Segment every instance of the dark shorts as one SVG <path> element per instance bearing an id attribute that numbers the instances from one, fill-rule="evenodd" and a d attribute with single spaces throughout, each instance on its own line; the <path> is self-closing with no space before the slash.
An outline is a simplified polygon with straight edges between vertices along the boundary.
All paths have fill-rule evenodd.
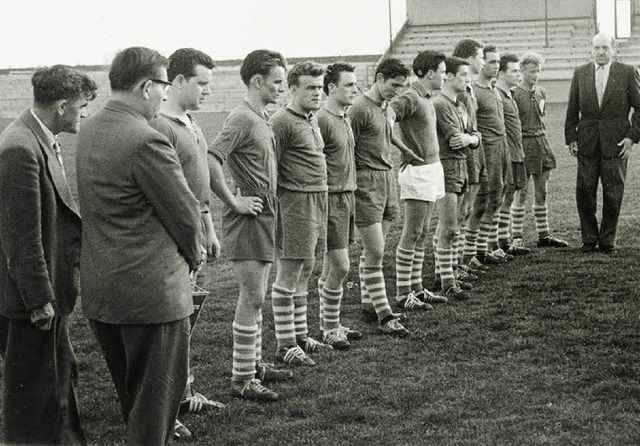
<path id="1" fill-rule="evenodd" d="M 380 223 L 384 220 L 391 221 L 396 217 L 399 211 L 399 205 L 396 182 L 393 171 L 389 170 L 385 171 L 368 169 L 361 169 L 356 171 L 357 185 L 357 190 L 355 191 L 356 213 L 356 225 L 359 227 L 365 227 L 376 223 Z"/>
<path id="2" fill-rule="evenodd" d="M 324 243 L 326 238 L 327 216 L 327 192 L 300 192 L 279 188 L 277 192 L 281 210 L 283 231 L 280 238 L 282 242 L 278 244 L 278 258 L 282 259 L 297 260 L 315 259 L 316 250 L 324 252 Z"/>
<path id="3" fill-rule="evenodd" d="M 462 194 L 467 192 L 469 188 L 467 159 L 453 158 L 451 159 L 447 159 L 441 160 L 442 168 L 443 166 L 445 185 L 445 192 L 450 193 Z"/>
<path id="4" fill-rule="evenodd" d="M 326 246 L 327 250 L 341 249 L 345 249 L 355 242 L 355 202 L 354 191 L 330 193 L 328 193 L 328 208 L 327 229 Z"/>
<path id="5" fill-rule="evenodd" d="M 282 230 L 280 219 L 279 203 L 275 193 L 264 190 L 242 190 L 243 196 L 257 196 L 263 199 L 263 211 L 255 217 L 234 212 L 226 206 L 223 215 L 224 246 L 227 251 L 229 260 L 256 260 L 266 262 L 273 262 L 276 254 L 276 234 Z"/>
<path id="6" fill-rule="evenodd" d="M 482 145 L 475 149 L 466 148 L 467 160 L 468 183 L 471 185 L 479 184 L 487 181 L 487 175 L 485 163 L 485 156 Z"/>
<path id="7" fill-rule="evenodd" d="M 526 187 L 528 178 L 524 162 L 511 162 L 512 174 L 512 181 L 510 184 L 515 191 L 521 190 Z"/>
<path id="8" fill-rule="evenodd" d="M 556 158 L 545 135 L 534 137 L 523 137 L 523 148 L 525 155 L 525 166 L 527 174 L 537 176 L 544 172 L 555 169 L 557 167 Z"/>
<path id="9" fill-rule="evenodd" d="M 501 190 L 512 181 L 512 174 L 510 156 L 509 151 L 505 137 L 497 142 L 488 144 L 484 142 L 485 162 L 487 173 L 487 181 L 481 184 L 479 193 L 488 193 Z"/>

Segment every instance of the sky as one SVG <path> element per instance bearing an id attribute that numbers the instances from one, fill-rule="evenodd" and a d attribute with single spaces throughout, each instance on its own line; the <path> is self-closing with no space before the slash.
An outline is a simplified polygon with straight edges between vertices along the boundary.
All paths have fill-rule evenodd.
<path id="1" fill-rule="evenodd" d="M 118 50 L 131 46 L 146 46 L 157 50 L 166 56 L 180 47 L 193 47 L 209 53 L 216 60 L 241 59 L 253 49 L 266 48 L 280 51 L 287 57 L 322 56 L 340 56 L 381 53 L 389 46 L 389 3 L 391 7 L 392 27 L 394 36 L 406 19 L 406 0 L 174 0 L 0 0 L 0 68 L 19 68 L 50 65 L 60 63 L 71 65 L 94 65 L 109 64 Z"/>

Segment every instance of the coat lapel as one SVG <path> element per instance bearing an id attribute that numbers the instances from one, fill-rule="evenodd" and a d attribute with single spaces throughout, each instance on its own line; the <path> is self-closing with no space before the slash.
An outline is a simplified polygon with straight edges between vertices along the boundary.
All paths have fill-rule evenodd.
<path id="1" fill-rule="evenodd" d="M 67 180 L 57 159 L 52 150 L 48 145 L 48 140 L 40 125 L 33 116 L 30 110 L 26 110 L 20 118 L 28 128 L 33 132 L 37 139 L 44 157 L 50 177 L 54 187 L 59 197 L 68 208 L 80 217 L 75 201 L 71 193 Z"/>
<path id="2" fill-rule="evenodd" d="M 616 88 L 614 88 L 617 81 L 618 67 L 617 63 L 614 60 L 611 65 L 609 74 L 602 101 L 600 108 L 603 108 L 606 102 L 610 98 L 611 92 Z"/>
<path id="3" fill-rule="evenodd" d="M 587 88 L 585 90 L 588 94 L 590 98 L 596 109 L 599 107 L 598 102 L 595 81 L 595 65 L 591 62 L 586 66 L 586 70 L 584 72 L 584 83 Z"/>

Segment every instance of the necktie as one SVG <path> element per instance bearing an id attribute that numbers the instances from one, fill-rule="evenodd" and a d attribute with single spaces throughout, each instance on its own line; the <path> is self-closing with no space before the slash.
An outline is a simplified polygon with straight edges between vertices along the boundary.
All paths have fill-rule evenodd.
<path id="1" fill-rule="evenodd" d="M 64 167 L 62 155 L 60 143 L 56 140 L 53 145 L 53 150 L 54 148 L 55 155 L 60 165 L 62 171 L 65 176 L 66 176 L 65 170 Z"/>
<path id="2" fill-rule="evenodd" d="M 596 72 L 596 90 L 599 107 L 601 105 L 604 93 L 605 87 L 605 70 L 604 66 L 598 66 Z"/>

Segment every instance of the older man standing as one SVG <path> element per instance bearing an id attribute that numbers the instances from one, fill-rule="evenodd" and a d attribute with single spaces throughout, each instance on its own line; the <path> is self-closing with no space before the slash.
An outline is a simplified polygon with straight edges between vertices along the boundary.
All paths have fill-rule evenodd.
<path id="1" fill-rule="evenodd" d="M 170 442 L 181 399 L 187 380 L 189 316 L 193 311 L 189 273 L 202 264 L 199 236 L 201 216 L 198 201 L 188 187 L 177 154 L 165 136 L 150 127 L 148 121 L 157 116 L 168 89 L 167 60 L 157 52 L 147 48 L 135 47 L 118 52 L 108 72 L 113 96 L 103 109 L 88 121 L 79 134 L 77 161 L 78 188 L 81 211 L 84 217 L 81 259 L 81 280 L 83 292 L 83 309 L 102 349 L 117 390 L 127 428 L 126 444 L 163 445 Z"/>
<path id="2" fill-rule="evenodd" d="M 600 252 L 608 254 L 615 252 L 615 241 L 618 219 L 623 196 L 628 161 L 633 145 L 640 140 L 640 129 L 637 110 L 640 106 L 640 76 L 634 67 L 612 60 L 614 53 L 614 38 L 605 34 L 597 34 L 592 40 L 592 61 L 575 69 L 571 85 L 565 123 L 565 140 L 570 152 L 578 161 L 576 193 L 577 208 L 580 219 L 583 252 L 595 252 L 598 245 Z M 603 218 L 599 229 L 596 217 L 596 197 L 599 180 L 603 184 Z M 631 124 L 628 116 L 632 107 L 634 111 Z"/>
<path id="3" fill-rule="evenodd" d="M 4 441 L 8 444 L 85 444 L 76 402 L 73 377 L 77 372 L 76 360 L 70 341 L 67 321 L 78 296 L 77 270 L 80 249 L 81 221 L 68 185 L 57 135 L 62 132 L 77 133 L 87 105 L 95 96 L 96 84 L 84 74 L 67 66 L 57 65 L 37 70 L 32 77 L 34 105 L 7 127 L 0 137 L 0 351 L 4 359 L 2 410 L 4 421 Z"/>

